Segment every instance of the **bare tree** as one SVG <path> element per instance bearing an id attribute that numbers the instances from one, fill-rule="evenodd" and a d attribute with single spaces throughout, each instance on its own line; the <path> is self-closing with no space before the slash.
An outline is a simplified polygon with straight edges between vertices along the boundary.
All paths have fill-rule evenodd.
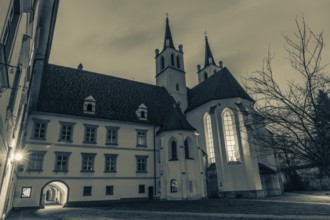
<path id="1" fill-rule="evenodd" d="M 273 150 L 280 156 L 286 167 L 290 168 L 300 165 L 310 165 L 318 168 L 322 175 L 330 177 L 330 117 L 323 111 L 330 111 L 325 108 L 319 108 L 320 102 L 319 98 L 321 90 L 325 94 L 329 93 L 330 85 L 330 81 L 325 72 L 326 65 L 321 64 L 322 53 L 324 48 L 323 32 L 315 33 L 306 25 L 303 15 L 301 19 L 295 18 L 296 30 L 290 38 L 288 35 L 283 35 L 285 45 L 284 47 L 288 55 L 288 60 L 292 68 L 291 76 L 295 73 L 300 82 L 288 81 L 285 89 L 282 88 L 275 79 L 272 64 L 273 57 L 269 51 L 267 56 L 264 60 L 264 67 L 259 71 L 255 72 L 245 80 L 245 85 L 250 94 L 254 95 L 258 104 L 256 107 L 261 116 L 257 121 L 266 126 L 269 131 L 269 135 L 261 134 L 255 138 L 261 146 Z M 325 122 L 323 126 L 319 126 L 321 121 Z"/>

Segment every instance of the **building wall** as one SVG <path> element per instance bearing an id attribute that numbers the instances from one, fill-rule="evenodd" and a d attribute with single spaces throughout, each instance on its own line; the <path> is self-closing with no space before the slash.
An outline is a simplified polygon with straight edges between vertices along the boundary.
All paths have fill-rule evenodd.
<path id="1" fill-rule="evenodd" d="M 15 153 L 17 153 L 21 147 L 25 118 L 27 107 L 31 77 L 31 72 L 33 60 L 35 57 L 33 52 L 37 49 L 35 45 L 40 38 L 37 39 L 36 28 L 40 25 L 39 6 L 44 5 L 51 8 L 56 0 L 44 2 L 37 0 L 30 1 L 20 0 L 1 0 L 0 5 L 0 99 L 0 156 L 0 219 L 5 218 L 12 206 L 13 191 L 16 184 L 16 163 L 13 158 Z M 49 23 L 44 23 L 43 25 L 48 36 L 50 27 Z M 51 17 L 51 13 L 45 16 Z"/>
<path id="2" fill-rule="evenodd" d="M 248 196 L 262 196 L 262 189 L 259 172 L 257 155 L 251 150 L 251 143 L 249 143 L 246 130 L 243 123 L 243 118 L 242 114 L 238 109 L 235 103 L 243 102 L 248 106 L 252 105 L 248 101 L 238 98 L 233 99 L 229 99 L 213 101 L 207 103 L 187 113 L 188 121 L 197 129 L 200 134 L 199 138 L 199 142 L 202 149 L 207 152 L 204 122 L 204 114 L 209 112 L 211 119 L 213 134 L 213 138 L 216 162 L 218 183 L 218 187 L 220 194 L 224 193 L 229 196 L 234 196 L 239 195 L 244 192 Z M 223 126 L 221 114 L 225 108 L 231 109 L 235 116 L 235 123 L 237 130 L 237 143 L 239 147 L 240 157 L 240 162 L 234 163 L 227 162 L 227 158 L 224 137 L 223 130 Z"/>
<path id="3" fill-rule="evenodd" d="M 154 154 L 154 125 L 128 123 L 105 120 L 100 120 L 87 117 L 76 117 L 72 116 L 41 113 L 35 113 L 30 115 L 28 124 L 26 145 L 24 150 L 28 153 L 34 151 L 46 151 L 43 162 L 42 171 L 38 172 L 33 172 L 28 170 L 28 158 L 23 164 L 24 170 L 19 173 L 18 181 L 18 185 L 16 189 L 15 207 L 32 206 L 39 206 L 42 187 L 47 183 L 53 180 L 60 180 L 66 183 L 69 189 L 69 196 L 68 203 L 80 201 L 89 201 L 112 200 L 128 198 L 148 198 L 148 186 L 155 187 Z M 56 156 L 55 152 L 70 152 L 68 172 L 54 172 Z M 33 139 L 34 125 L 35 120 L 44 120 L 48 121 L 46 136 L 45 140 L 37 140 Z M 67 122 L 74 123 L 72 142 L 67 142 L 59 141 L 61 122 Z M 94 168 L 94 172 L 82 172 L 82 157 L 81 153 L 95 153 Z M 96 144 L 85 144 L 83 138 L 85 134 L 85 124 L 97 126 L 97 137 Z M 106 126 L 118 127 L 118 145 L 106 145 Z M 105 164 L 105 158 L 104 154 L 117 154 L 116 172 L 104 172 Z M 147 172 L 137 172 L 137 161 L 136 156 L 143 156 L 147 157 Z M 137 146 L 137 130 L 146 130 L 147 144 L 145 147 Z M 31 198 L 20 198 L 22 186 L 33 186 L 32 191 Z M 105 195 L 105 185 L 114 185 L 114 195 L 110 196 Z M 83 196 L 83 186 L 92 186 L 92 196 Z M 139 193 L 138 189 L 139 185 L 145 185 L 145 193 Z"/>

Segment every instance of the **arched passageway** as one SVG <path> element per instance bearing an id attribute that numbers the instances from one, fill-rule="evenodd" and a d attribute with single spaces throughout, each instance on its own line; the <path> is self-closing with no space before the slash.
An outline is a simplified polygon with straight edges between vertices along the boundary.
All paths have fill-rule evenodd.
<path id="1" fill-rule="evenodd" d="M 65 206 L 67 202 L 68 198 L 69 190 L 68 186 L 63 182 L 61 181 L 51 181 L 44 186 L 41 191 L 41 198 L 40 205 L 44 207 L 46 207 L 52 205 Z"/>

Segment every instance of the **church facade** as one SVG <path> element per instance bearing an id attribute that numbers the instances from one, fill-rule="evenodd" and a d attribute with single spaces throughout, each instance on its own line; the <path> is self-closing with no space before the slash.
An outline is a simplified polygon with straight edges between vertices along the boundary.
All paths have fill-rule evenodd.
<path id="1" fill-rule="evenodd" d="M 253 124 L 245 122 L 257 113 L 253 108 L 254 100 L 246 93 L 223 63 L 215 64 L 207 37 L 205 41 L 205 67 L 198 66 L 199 84 L 189 90 L 186 85 L 182 44 L 175 48 L 168 19 L 166 19 L 165 36 L 163 50 L 156 50 L 156 85 L 152 85 L 87 71 L 80 65 L 77 69 L 49 64 L 40 76 L 40 84 L 34 87 L 34 98 L 28 119 L 24 150 L 27 156 L 20 166 L 14 202 L 14 207 L 40 207 L 47 204 L 58 203 L 68 206 L 88 204 L 102 204 L 114 200 L 137 199 L 188 200 L 212 197 L 258 197 L 281 194 L 280 182 L 276 170 L 274 155 L 260 156 L 257 146 L 253 144 L 251 132 L 255 130 Z"/>

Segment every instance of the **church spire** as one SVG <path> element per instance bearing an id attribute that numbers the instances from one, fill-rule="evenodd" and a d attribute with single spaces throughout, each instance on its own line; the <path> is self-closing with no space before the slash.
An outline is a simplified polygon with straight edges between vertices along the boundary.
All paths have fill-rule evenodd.
<path id="1" fill-rule="evenodd" d="M 204 67 L 205 67 L 211 64 L 215 64 L 213 56 L 209 45 L 207 36 L 205 33 L 205 63 Z"/>
<path id="2" fill-rule="evenodd" d="M 164 40 L 164 50 L 166 47 L 170 47 L 174 49 L 174 45 L 171 33 L 169 22 L 168 15 L 166 17 L 165 37 Z"/>

